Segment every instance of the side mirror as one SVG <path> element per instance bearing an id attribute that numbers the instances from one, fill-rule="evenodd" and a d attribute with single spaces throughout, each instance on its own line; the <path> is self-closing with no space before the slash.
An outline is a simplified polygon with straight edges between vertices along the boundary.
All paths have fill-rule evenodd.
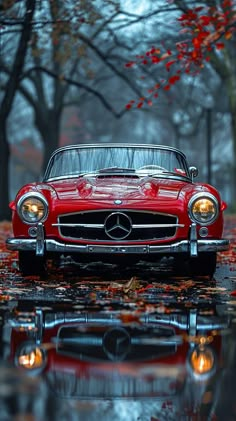
<path id="1" fill-rule="evenodd" d="M 198 176 L 198 168 L 194 166 L 190 166 L 189 169 L 190 174 L 192 179 Z"/>

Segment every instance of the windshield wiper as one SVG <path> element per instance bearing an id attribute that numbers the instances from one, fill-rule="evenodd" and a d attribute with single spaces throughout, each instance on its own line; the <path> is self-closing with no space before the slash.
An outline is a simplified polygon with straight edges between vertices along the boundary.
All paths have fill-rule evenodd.
<path id="1" fill-rule="evenodd" d="M 185 174 L 181 174 L 180 172 L 168 171 L 161 171 L 163 172 L 153 173 L 148 173 L 147 175 L 151 177 L 166 175 L 170 175 L 184 177 L 186 178 L 188 176 Z"/>
<path id="2" fill-rule="evenodd" d="M 106 173 L 104 174 L 111 173 L 135 173 L 135 169 L 131 168 L 128 168 L 115 166 L 113 167 L 104 168 L 97 171 L 99 172 L 97 173 L 101 174 Z"/>

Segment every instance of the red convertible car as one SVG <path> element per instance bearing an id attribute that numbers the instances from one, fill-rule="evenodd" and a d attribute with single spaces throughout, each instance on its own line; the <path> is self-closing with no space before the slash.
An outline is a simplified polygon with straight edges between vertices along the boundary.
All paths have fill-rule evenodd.
<path id="1" fill-rule="evenodd" d="M 47 260 L 57 261 L 69 255 L 76 262 L 92 262 L 97 261 L 116 262 L 124 264 L 144 260 L 156 261 L 164 256 L 171 257 L 176 263 L 176 269 L 188 264 L 192 275 L 211 275 L 215 272 L 217 252 L 229 249 L 229 241 L 222 238 L 223 226 L 223 212 L 226 206 L 215 188 L 207 184 L 196 183 L 192 180 L 197 174 L 197 167 L 189 167 L 184 154 L 175 148 L 155 145 L 115 144 L 73 145 L 60 148 L 52 154 L 42 182 L 36 182 L 23 186 L 11 204 L 14 237 L 7 239 L 7 249 L 19 251 L 19 268 L 23 275 L 39 274 L 44 271 Z"/>

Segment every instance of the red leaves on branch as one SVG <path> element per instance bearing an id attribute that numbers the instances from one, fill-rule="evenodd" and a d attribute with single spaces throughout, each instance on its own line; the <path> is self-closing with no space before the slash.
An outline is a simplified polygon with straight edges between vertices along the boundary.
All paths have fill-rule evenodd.
<path id="1" fill-rule="evenodd" d="M 175 84 L 179 79 L 180 81 L 180 76 L 176 75 L 174 75 L 170 77 L 169 80 L 169 84 L 173 84 L 171 85 Z"/>
<path id="2" fill-rule="evenodd" d="M 173 60 L 168 62 L 167 62 L 165 66 L 167 71 L 170 71 L 170 67 L 177 62 L 175 61 L 177 60 Z"/>
<path id="3" fill-rule="evenodd" d="M 129 68 L 134 66 L 135 62 L 133 61 L 127 63 L 126 62 L 125 67 Z"/>
<path id="4" fill-rule="evenodd" d="M 224 43 L 220 42 L 218 43 L 216 43 L 216 47 L 219 51 L 220 50 L 224 48 Z"/>
<path id="5" fill-rule="evenodd" d="M 164 51 L 158 47 L 154 46 L 143 55 L 137 56 L 137 60 L 127 63 L 125 67 L 132 67 L 137 64 L 152 66 L 163 62 L 171 56 L 174 57 L 165 63 L 165 68 L 168 73 L 174 68 L 178 67 L 177 71 L 167 80 L 162 82 L 162 85 L 148 90 L 148 94 L 142 102 L 137 104 L 137 108 L 141 108 L 144 103 L 151 105 L 150 95 L 157 99 L 158 95 L 155 91 L 161 87 L 165 91 L 169 90 L 171 86 L 180 80 L 180 73 L 195 74 L 200 71 L 204 67 L 204 63 L 210 61 L 210 54 L 214 49 L 219 51 L 225 48 L 224 40 L 230 40 L 236 28 L 236 13 L 235 2 L 232 0 L 223 0 L 220 6 L 201 6 L 190 9 L 179 17 L 177 19 L 181 27 L 179 33 L 187 35 L 187 39 L 183 42 L 177 42 L 173 51 L 168 50 Z M 135 103 L 130 101 L 125 108 L 130 109 Z"/>

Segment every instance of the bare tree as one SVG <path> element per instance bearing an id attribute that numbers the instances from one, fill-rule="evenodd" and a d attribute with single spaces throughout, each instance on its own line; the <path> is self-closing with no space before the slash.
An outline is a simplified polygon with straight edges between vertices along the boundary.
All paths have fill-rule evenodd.
<path id="1" fill-rule="evenodd" d="M 19 85 L 21 72 L 24 66 L 25 57 L 32 30 L 32 21 L 35 9 L 36 0 L 26 0 L 24 16 L 22 22 L 22 29 L 12 65 L 10 74 L 3 92 L 3 97 L 0 106 L 0 148 L 1 152 L 0 157 L 0 196 L 1 200 L 0 213 L 0 219 L 8 219 L 10 216 L 10 211 L 8 207 L 9 196 L 8 189 L 8 179 L 9 181 L 8 173 L 9 151 L 9 146 L 7 138 L 7 122 L 16 93 Z"/>

